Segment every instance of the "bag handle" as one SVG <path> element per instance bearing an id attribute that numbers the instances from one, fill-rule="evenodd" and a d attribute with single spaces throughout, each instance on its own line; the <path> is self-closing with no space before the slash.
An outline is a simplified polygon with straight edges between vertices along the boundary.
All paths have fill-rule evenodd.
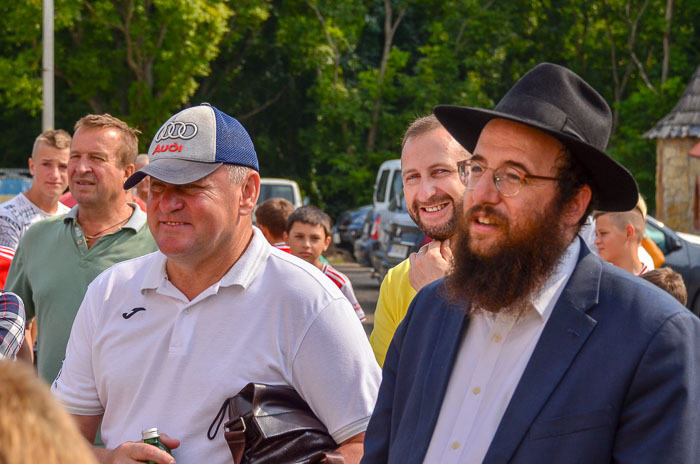
<path id="1" fill-rule="evenodd" d="M 213 421 L 208 430 L 207 436 L 211 441 L 215 438 L 222 423 L 225 417 L 226 410 L 230 402 L 230 398 L 227 398 L 224 402 L 222 406 Z"/>
<path id="2" fill-rule="evenodd" d="M 238 417 L 238 421 L 228 421 L 225 425 L 225 430 L 224 435 L 234 460 L 234 464 L 240 464 L 245 450 L 245 445 L 246 441 L 245 437 L 246 425 L 243 417 Z M 211 441 L 215 438 L 225 418 L 226 411 L 230 403 L 231 398 L 227 398 L 222 405 L 214 420 L 208 430 L 207 436 Z"/>
<path id="3" fill-rule="evenodd" d="M 239 420 L 230 420 L 224 425 L 225 429 L 225 433 L 224 434 L 235 464 L 241 464 L 246 447 L 246 439 L 245 434 L 246 428 L 246 424 L 242 416 L 237 419 Z"/>

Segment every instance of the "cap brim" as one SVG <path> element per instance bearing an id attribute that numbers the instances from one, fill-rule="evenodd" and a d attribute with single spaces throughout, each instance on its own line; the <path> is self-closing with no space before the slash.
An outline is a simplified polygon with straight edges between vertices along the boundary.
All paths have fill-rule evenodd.
<path id="1" fill-rule="evenodd" d="M 124 184 L 124 189 L 127 190 L 132 188 L 148 175 L 168 184 L 179 185 L 183 185 L 197 181 L 211 174 L 224 164 L 222 163 L 209 163 L 178 159 L 170 158 L 162 158 L 153 161 L 136 172 L 129 177 Z"/>
<path id="2" fill-rule="evenodd" d="M 635 207 L 639 198 L 637 183 L 632 174 L 623 166 L 614 160 L 604 152 L 589 144 L 573 137 L 543 126 L 537 122 L 490 110 L 476 108 L 445 105 L 439 105 L 434 108 L 434 114 L 440 122 L 455 139 L 471 153 L 473 153 L 482 130 L 490 120 L 500 118 L 520 123 L 540 130 L 560 140 L 571 152 L 589 173 L 593 183 L 591 187 L 597 198 L 598 202 L 597 209 L 603 211 L 629 211 Z"/>

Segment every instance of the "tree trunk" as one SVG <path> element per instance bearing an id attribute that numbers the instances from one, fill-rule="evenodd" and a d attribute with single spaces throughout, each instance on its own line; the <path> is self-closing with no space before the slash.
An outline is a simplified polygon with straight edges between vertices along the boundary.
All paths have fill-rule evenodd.
<path id="1" fill-rule="evenodd" d="M 663 59 L 662 64 L 661 85 L 663 86 L 667 80 L 669 71 L 670 53 L 670 43 L 671 25 L 673 5 L 673 0 L 667 0 L 667 3 L 665 15 L 665 27 L 663 41 Z"/>
<path id="2" fill-rule="evenodd" d="M 406 12 L 406 7 L 401 10 L 395 22 L 393 22 L 393 13 L 391 0 L 384 0 L 385 17 L 384 26 L 385 38 L 377 83 L 378 89 L 371 117 L 371 121 L 367 140 L 366 149 L 367 153 L 373 151 L 376 142 L 377 132 L 377 128 L 382 102 L 382 86 L 395 33 Z"/>

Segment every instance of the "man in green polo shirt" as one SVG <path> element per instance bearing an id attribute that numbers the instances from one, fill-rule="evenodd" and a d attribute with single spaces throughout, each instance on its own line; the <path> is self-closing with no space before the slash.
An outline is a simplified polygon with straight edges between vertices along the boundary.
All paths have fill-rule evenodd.
<path id="1" fill-rule="evenodd" d="M 138 152 L 137 132 L 122 121 L 109 115 L 86 115 L 76 123 L 68 163 L 69 186 L 77 205 L 67 214 L 37 223 L 28 230 L 21 240 L 8 274 L 6 289 L 18 294 L 24 300 L 27 321 L 36 316 L 38 325 L 38 369 L 40 377 L 50 384 L 60 370 L 73 321 L 89 284 L 100 273 L 116 263 L 152 252 L 157 249 L 146 223 L 146 215 L 134 204 L 126 202 L 123 184 L 134 171 L 134 162 Z"/>

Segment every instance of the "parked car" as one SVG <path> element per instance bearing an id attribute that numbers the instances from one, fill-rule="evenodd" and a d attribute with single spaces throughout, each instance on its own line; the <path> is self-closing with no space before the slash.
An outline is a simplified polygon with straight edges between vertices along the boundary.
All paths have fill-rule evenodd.
<path id="1" fill-rule="evenodd" d="M 379 212 L 387 209 L 392 199 L 402 192 L 401 165 L 400 158 L 383 162 L 378 171 L 374 187 L 373 202 L 374 209 Z"/>
<path id="2" fill-rule="evenodd" d="M 417 252 L 421 246 L 430 241 L 417 226 L 407 211 L 402 189 L 400 194 L 391 201 L 386 211 L 382 213 L 379 225 L 381 231 L 378 235 L 379 245 L 374 252 L 376 257 L 375 263 L 376 276 L 381 282 L 389 270 L 407 258 L 410 253 Z"/>
<path id="3" fill-rule="evenodd" d="M 368 212 L 373 208 L 372 205 L 367 205 L 348 210 L 341 214 L 333 228 L 333 241 L 336 247 L 343 249 L 353 254 L 355 241 L 362 235 L 364 226 Z"/>
<path id="4" fill-rule="evenodd" d="M 652 239 L 661 249 L 665 256 L 665 265 L 680 273 L 685 282 L 688 294 L 688 300 L 687 307 L 693 311 L 696 315 L 700 316 L 700 236 L 673 231 L 662 223 L 651 216 L 647 216 L 645 235 Z"/>
<path id="5" fill-rule="evenodd" d="M 400 159 L 394 159 L 383 162 L 378 170 L 374 187 L 372 208 L 365 218 L 362 235 L 355 241 L 353 254 L 357 262 L 364 266 L 373 267 L 373 275 L 377 275 L 376 270 L 382 268 L 383 252 L 380 245 L 380 239 L 383 234 L 379 226 L 382 215 L 386 212 L 391 200 L 402 193 L 401 164 Z"/>
<path id="6" fill-rule="evenodd" d="M 295 208 L 301 207 L 303 203 L 299 187 L 296 181 L 288 179 L 274 178 L 261 178 L 260 193 L 257 204 L 259 204 L 270 198 L 277 197 L 285 198 L 293 204 Z"/>

